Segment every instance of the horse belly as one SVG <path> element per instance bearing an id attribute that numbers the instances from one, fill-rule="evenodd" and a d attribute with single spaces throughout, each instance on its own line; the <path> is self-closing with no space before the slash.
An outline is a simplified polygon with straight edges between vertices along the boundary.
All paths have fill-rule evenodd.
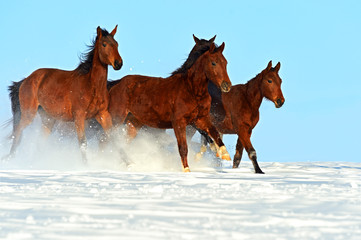
<path id="1" fill-rule="evenodd" d="M 93 99 L 92 103 L 89 106 L 87 110 L 87 112 L 86 119 L 93 118 L 100 112 L 105 111 L 108 109 L 108 101 L 106 101 L 99 99 Z"/>
<path id="2" fill-rule="evenodd" d="M 39 98 L 39 104 L 45 111 L 49 116 L 58 120 L 67 121 L 73 121 L 73 116 L 70 105 L 66 103 L 68 102 L 63 99 L 64 100 L 51 100 L 49 99 L 41 101 Z"/>
<path id="3" fill-rule="evenodd" d="M 172 128 L 171 113 L 170 111 L 161 112 L 157 111 L 153 108 L 150 108 L 144 111 L 138 107 L 138 108 L 130 112 L 139 120 L 139 121 L 145 125 L 149 126 L 149 127 L 166 129 L 167 128 Z"/>
<path id="4" fill-rule="evenodd" d="M 43 108 L 48 115 L 58 120 L 67 121 L 72 121 L 73 117 L 70 100 L 66 97 L 60 95 L 54 94 L 53 95 L 47 94 L 38 94 L 39 105 Z"/>

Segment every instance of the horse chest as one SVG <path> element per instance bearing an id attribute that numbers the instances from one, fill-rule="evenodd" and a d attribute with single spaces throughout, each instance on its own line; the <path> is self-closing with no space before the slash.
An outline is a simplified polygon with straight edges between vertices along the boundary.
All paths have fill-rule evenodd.
<path id="1" fill-rule="evenodd" d="M 258 111 L 252 114 L 251 122 L 251 125 L 252 129 L 256 126 L 259 120 L 259 113 Z"/>
<path id="2" fill-rule="evenodd" d="M 89 115 L 93 115 L 102 110 L 103 110 L 107 109 L 107 105 L 106 102 L 107 102 L 104 97 L 94 96 L 90 101 L 89 106 L 87 110 L 88 114 Z M 93 116 L 89 116 L 91 117 Z"/>
<path id="3" fill-rule="evenodd" d="M 189 117 L 193 120 L 197 118 L 202 118 L 209 115 L 211 105 L 211 101 L 210 97 L 206 96 L 204 98 L 196 100 L 194 100 L 193 105 L 194 106 L 189 112 Z"/>

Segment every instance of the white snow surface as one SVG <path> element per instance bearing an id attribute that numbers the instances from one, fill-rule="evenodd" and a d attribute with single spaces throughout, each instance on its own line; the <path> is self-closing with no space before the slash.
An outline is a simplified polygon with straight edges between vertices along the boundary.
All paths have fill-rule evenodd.
<path id="1" fill-rule="evenodd" d="M 253 239 L 361 239 L 361 163 L 333 162 L 297 162 L 283 163 L 259 162 L 265 175 L 254 174 L 252 165 L 249 160 L 244 159 L 238 169 L 231 169 L 230 162 L 222 162 L 221 166 L 215 166 L 211 157 L 207 156 L 199 162 L 193 161 L 194 151 L 190 150 L 189 157 L 190 173 L 183 173 L 174 138 L 171 142 L 165 137 L 154 139 L 150 137 L 140 138 L 126 148 L 133 166 L 128 169 L 111 150 L 100 153 L 89 144 L 89 162 L 85 165 L 81 162 L 78 145 L 75 139 L 62 142 L 56 134 L 44 141 L 32 131 L 24 136 L 16 159 L 0 162 L 0 239 L 11 240 L 43 239 L 48 240 L 66 239 L 70 240 L 85 239 L 89 240 L 112 239 Z M 1 154 L 7 153 L 9 145 L 1 145 Z M 171 147 L 158 147 L 162 141 L 170 142 Z"/>
<path id="2" fill-rule="evenodd" d="M 37 170 L 0 170 L 0 239 L 16 240 L 29 239 L 218 239 L 360 239 L 361 231 L 361 163 L 301 163 L 262 163 L 265 175 L 252 174 L 252 164 L 242 163 L 240 169 L 214 169 L 210 168 L 196 169 L 191 173 L 173 172 L 138 172 L 105 170 L 79 171 Z"/>

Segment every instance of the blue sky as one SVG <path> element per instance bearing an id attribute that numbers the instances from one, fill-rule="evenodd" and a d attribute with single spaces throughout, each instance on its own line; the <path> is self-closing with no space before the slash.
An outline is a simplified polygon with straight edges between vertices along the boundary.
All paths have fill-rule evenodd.
<path id="1" fill-rule="evenodd" d="M 171 1 L 18 1 L 1 1 L 0 6 L 1 51 L 0 68 L 1 72 L 0 81 L 0 122 L 4 122 L 11 117 L 10 104 L 6 87 L 12 82 L 20 80 L 39 68 L 48 67 L 70 70 L 75 68 L 79 62 L 78 57 L 95 36 L 97 25 L 111 31 L 117 23 L 118 31 L 115 37 L 119 44 L 119 51 L 124 61 L 123 67 L 119 72 L 109 68 L 109 79 L 118 79 L 129 74 L 138 74 L 166 77 L 183 63 L 194 44 L 192 34 L 208 39 L 217 34 L 216 43 L 226 43 L 224 54 L 228 61 L 228 72 L 233 84 L 245 83 L 266 67 L 269 60 L 273 60 L 274 64 L 281 62 L 280 76 L 284 79 L 282 87 L 286 102 L 282 108 L 276 110 L 272 102 L 264 101 L 261 107 L 260 121 L 254 130 L 252 140 L 260 161 L 282 162 L 287 161 L 361 161 L 361 5 L 361 1 Z M 226 136 L 225 142 L 232 155 L 236 140 L 236 136 Z"/>

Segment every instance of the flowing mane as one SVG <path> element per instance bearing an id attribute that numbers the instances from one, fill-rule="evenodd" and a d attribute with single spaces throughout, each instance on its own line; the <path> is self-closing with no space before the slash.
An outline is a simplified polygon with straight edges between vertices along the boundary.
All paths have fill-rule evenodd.
<path id="1" fill-rule="evenodd" d="M 184 74 L 196 61 L 201 55 L 210 49 L 211 42 L 207 41 L 208 40 L 201 39 L 201 44 L 196 44 L 193 48 L 189 54 L 188 58 L 186 60 L 182 65 L 182 66 L 177 69 L 171 73 L 171 77 L 172 76 L 176 74 Z M 216 47 L 218 47 L 217 44 Z"/>
<path id="2" fill-rule="evenodd" d="M 191 51 L 188 56 L 188 57 L 181 67 L 180 67 L 171 73 L 171 77 L 172 76 L 176 74 L 182 74 L 186 73 L 189 68 L 193 65 L 200 56 L 210 49 L 210 46 L 213 41 L 211 41 L 211 42 L 207 40 L 201 39 L 199 44 L 196 44 Z M 108 90 L 109 90 L 114 86 L 119 83 L 121 79 L 117 80 L 108 80 L 107 85 Z M 218 47 L 216 44 L 214 46 Z"/>
<path id="3" fill-rule="evenodd" d="M 91 69 L 93 62 L 94 53 L 96 41 L 98 40 L 98 37 L 97 37 L 92 41 L 91 45 L 87 45 L 88 49 L 85 53 L 80 54 L 79 59 L 80 57 L 80 62 L 78 66 L 75 70 L 79 75 L 83 75 L 89 73 L 89 72 Z M 103 36 L 105 37 L 109 35 L 110 35 L 108 31 L 104 29 L 101 29 L 102 33 Z"/>

